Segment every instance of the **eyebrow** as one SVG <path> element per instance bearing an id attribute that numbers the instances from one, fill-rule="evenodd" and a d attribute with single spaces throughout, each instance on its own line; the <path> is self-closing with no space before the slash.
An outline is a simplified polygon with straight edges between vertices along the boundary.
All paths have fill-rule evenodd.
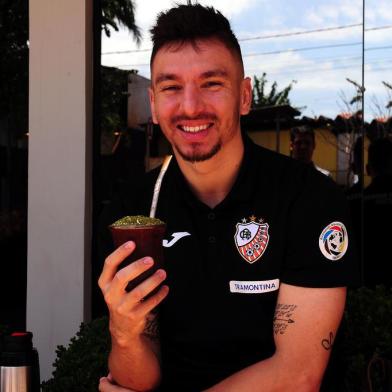
<path id="1" fill-rule="evenodd" d="M 213 70 L 209 70 L 204 72 L 199 76 L 203 79 L 205 78 L 216 77 L 227 77 L 229 73 L 225 70 L 221 69 L 215 69 Z M 170 73 L 161 73 L 159 74 L 158 74 L 155 80 L 155 84 L 158 84 L 167 81 L 174 81 L 179 80 L 179 78 L 176 74 Z"/>
<path id="2" fill-rule="evenodd" d="M 162 82 L 167 81 L 178 80 L 178 78 L 175 74 L 167 73 L 160 73 L 155 80 L 155 84 L 158 84 Z"/>
<path id="3" fill-rule="evenodd" d="M 228 76 L 228 72 L 226 70 L 220 69 L 216 69 L 214 70 L 210 70 L 203 73 L 201 75 L 202 78 L 219 77 L 226 77 Z"/>

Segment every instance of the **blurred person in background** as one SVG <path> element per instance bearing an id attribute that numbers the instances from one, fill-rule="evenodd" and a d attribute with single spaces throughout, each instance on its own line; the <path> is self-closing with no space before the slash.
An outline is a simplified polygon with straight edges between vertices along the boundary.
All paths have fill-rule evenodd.
<path id="1" fill-rule="evenodd" d="M 297 160 L 312 166 L 323 174 L 331 178 L 331 174 L 329 171 L 318 166 L 313 162 L 313 154 L 316 147 L 315 138 L 315 134 L 313 128 L 306 126 L 300 126 L 292 129 L 290 134 L 291 138 L 291 144 L 290 148 L 292 153 L 292 157 Z"/>

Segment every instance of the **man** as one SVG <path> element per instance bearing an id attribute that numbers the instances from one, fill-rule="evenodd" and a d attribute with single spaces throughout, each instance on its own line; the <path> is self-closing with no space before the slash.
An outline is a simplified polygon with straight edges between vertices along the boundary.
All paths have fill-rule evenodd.
<path id="1" fill-rule="evenodd" d="M 175 155 L 163 181 L 156 215 L 167 223 L 165 255 L 165 270 L 159 270 L 129 293 L 125 291 L 127 282 L 152 266 L 153 261 L 148 256 L 116 272 L 118 265 L 138 244 L 127 243 L 110 254 L 106 259 L 99 283 L 109 309 L 112 346 L 109 360 L 110 376 L 100 381 L 100 391 L 148 391 L 153 390 L 168 391 L 315 391 L 319 388 L 343 311 L 352 255 L 348 242 L 345 202 L 339 190 L 323 176 L 308 167 L 255 145 L 240 132 L 240 116 L 249 113 L 251 102 L 251 83 L 244 75 L 240 48 L 227 19 L 213 9 L 196 4 L 178 6 L 160 15 L 152 32 L 151 80 L 150 99 L 154 122 L 158 123 L 172 146 Z M 125 215 L 148 212 L 157 172 L 151 172 L 143 183 L 136 184 L 116 201 L 105 215 L 104 226 Z M 336 247 L 330 246 L 330 238 L 340 232 L 342 239 Z M 159 291 L 146 299 L 147 295 L 161 284 Z"/>
<path id="2" fill-rule="evenodd" d="M 291 145 L 292 157 L 295 159 L 310 165 L 325 175 L 331 178 L 331 174 L 329 171 L 322 168 L 316 165 L 313 161 L 313 154 L 316 146 L 314 130 L 308 126 L 300 126 L 292 129 L 291 134 Z"/>

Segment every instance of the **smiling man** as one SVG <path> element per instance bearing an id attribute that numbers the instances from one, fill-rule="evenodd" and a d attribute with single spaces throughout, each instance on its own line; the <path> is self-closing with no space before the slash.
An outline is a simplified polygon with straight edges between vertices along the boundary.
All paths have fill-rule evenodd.
<path id="1" fill-rule="evenodd" d="M 153 260 L 148 256 L 118 271 L 118 265 L 139 245 L 130 242 L 110 253 L 105 262 L 99 283 L 109 310 L 112 347 L 109 359 L 110 377 L 101 379 L 100 391 L 235 391 L 315 391 L 319 389 L 343 312 L 347 284 L 351 281 L 353 257 L 349 240 L 345 198 L 331 181 L 308 166 L 254 145 L 241 131 L 240 116 L 249 113 L 251 101 L 251 83 L 244 75 L 240 48 L 227 19 L 214 9 L 196 4 L 177 6 L 160 15 L 151 33 L 154 45 L 151 60 L 151 81 L 150 99 L 154 122 L 158 124 L 172 146 L 175 157 L 163 182 L 156 216 L 167 222 L 165 245 L 165 270 L 159 270 L 130 292 L 125 291 L 128 282 L 152 266 Z M 125 192 L 108 208 L 103 217 L 104 227 L 124 215 L 148 212 L 154 183 L 159 172 L 148 173 L 144 182 Z M 331 250 L 331 241 L 339 236 L 338 246 Z M 148 296 L 159 285 L 158 291 Z"/>

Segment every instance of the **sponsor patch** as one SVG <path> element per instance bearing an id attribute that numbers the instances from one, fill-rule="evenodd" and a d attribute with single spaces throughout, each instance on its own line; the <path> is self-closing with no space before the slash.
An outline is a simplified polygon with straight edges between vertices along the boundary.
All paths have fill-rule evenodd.
<path id="1" fill-rule="evenodd" d="M 257 261 L 264 253 L 267 247 L 269 240 L 269 225 L 260 218 L 258 223 L 255 216 L 250 216 L 250 223 L 244 218 L 241 223 L 236 223 L 236 232 L 234 237 L 236 248 L 244 260 L 251 264 Z"/>
<path id="2" fill-rule="evenodd" d="M 258 281 L 229 281 L 230 288 L 230 292 L 234 293 L 253 294 L 265 293 L 275 291 L 279 289 L 279 285 L 280 283 L 279 279 L 272 279 L 274 280 Z"/>
<path id="3" fill-rule="evenodd" d="M 333 222 L 326 227 L 325 227 L 321 234 L 319 238 L 319 246 L 322 253 L 326 258 L 333 261 L 338 260 L 343 257 L 347 250 L 348 246 L 348 237 L 346 228 L 344 224 L 340 222 Z"/>

